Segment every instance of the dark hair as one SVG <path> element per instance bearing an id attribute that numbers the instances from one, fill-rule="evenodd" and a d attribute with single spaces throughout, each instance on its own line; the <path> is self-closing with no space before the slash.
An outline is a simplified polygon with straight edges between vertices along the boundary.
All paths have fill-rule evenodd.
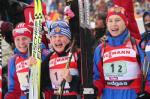
<path id="1" fill-rule="evenodd" d="M 148 14 L 150 17 L 150 9 L 149 11 L 145 11 L 143 15 L 143 21 L 145 25 L 144 19 Z"/>

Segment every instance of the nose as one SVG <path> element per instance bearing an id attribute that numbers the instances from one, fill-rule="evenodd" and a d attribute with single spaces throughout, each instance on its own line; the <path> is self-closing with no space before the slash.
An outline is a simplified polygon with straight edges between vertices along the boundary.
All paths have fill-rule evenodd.
<path id="1" fill-rule="evenodd" d="M 112 21 L 112 25 L 116 25 L 117 22 L 116 21 Z"/>
<path id="2" fill-rule="evenodd" d="M 56 36 L 55 40 L 58 41 L 60 40 L 60 36 Z"/>
<path id="3" fill-rule="evenodd" d="M 24 40 L 21 39 L 19 43 L 21 44 L 19 45 L 24 45 L 25 41 L 24 43 Z"/>

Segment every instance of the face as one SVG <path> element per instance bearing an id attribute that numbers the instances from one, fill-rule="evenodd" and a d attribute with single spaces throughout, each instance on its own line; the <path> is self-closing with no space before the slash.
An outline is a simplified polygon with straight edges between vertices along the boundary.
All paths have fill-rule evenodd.
<path id="1" fill-rule="evenodd" d="M 146 15 L 144 18 L 144 23 L 150 23 L 150 15 Z M 150 27 L 147 25 L 145 25 L 146 30 L 150 30 Z"/>
<path id="2" fill-rule="evenodd" d="M 107 22 L 107 26 L 109 33 L 110 31 L 111 36 L 115 36 L 113 37 L 118 36 L 123 33 L 126 27 L 124 20 L 119 16 L 117 15 L 112 15 L 108 18 Z"/>
<path id="3" fill-rule="evenodd" d="M 31 41 L 31 38 L 30 38 L 26 36 L 17 36 L 17 38 L 16 36 L 14 40 L 16 48 L 22 53 L 23 53 L 27 52 L 28 46 L 28 45 Z"/>
<path id="4" fill-rule="evenodd" d="M 96 22 L 96 28 L 104 28 L 105 26 L 102 19 L 98 19 Z"/>
<path id="5" fill-rule="evenodd" d="M 60 53 L 64 51 L 67 44 L 68 45 L 70 43 L 70 39 L 64 35 L 56 34 L 52 36 L 51 35 L 50 41 L 52 45 L 52 46 L 55 50 L 56 52 Z"/>

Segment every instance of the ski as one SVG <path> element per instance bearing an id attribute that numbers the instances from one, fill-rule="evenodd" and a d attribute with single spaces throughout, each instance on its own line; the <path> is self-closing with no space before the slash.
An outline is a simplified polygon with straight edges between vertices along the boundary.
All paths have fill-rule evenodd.
<path id="1" fill-rule="evenodd" d="M 70 19 L 69 23 L 73 37 L 75 37 L 77 41 L 77 45 L 81 48 L 81 54 L 80 52 L 81 60 L 81 74 L 80 72 L 81 78 L 82 87 L 81 89 L 82 99 L 93 99 L 95 93 L 94 90 L 92 83 L 92 71 L 93 69 L 92 64 L 93 66 L 92 57 L 92 51 L 91 53 L 92 46 L 92 42 L 88 42 L 91 41 L 91 36 L 92 38 L 90 31 L 90 21 L 89 16 L 90 12 L 89 9 L 90 5 L 89 0 L 71 0 L 71 1 L 70 5 L 71 9 L 75 14 L 75 17 L 71 19 Z"/>
<path id="2" fill-rule="evenodd" d="M 42 21 L 43 17 L 42 8 L 41 0 L 34 0 L 34 25 L 33 36 L 32 51 L 32 56 L 36 58 L 37 59 L 37 63 L 35 65 L 31 66 L 30 71 L 29 86 L 29 99 L 40 99 L 40 78 L 41 72 L 40 74 L 41 70 L 41 47 L 40 49 L 42 34 L 41 35 L 42 27 Z"/>
<path id="3" fill-rule="evenodd" d="M 83 79 L 82 80 L 83 91 L 82 94 L 82 99 L 94 99 L 94 89 L 92 83 L 92 69 L 93 71 L 92 67 L 93 63 L 92 65 L 92 54 L 91 50 L 92 48 L 92 44 L 88 41 L 91 41 L 90 24 L 90 18 L 89 20 L 90 12 L 90 5 L 89 0 L 78 0 L 79 12 L 79 25 L 80 40 L 81 56 L 81 74 Z"/>

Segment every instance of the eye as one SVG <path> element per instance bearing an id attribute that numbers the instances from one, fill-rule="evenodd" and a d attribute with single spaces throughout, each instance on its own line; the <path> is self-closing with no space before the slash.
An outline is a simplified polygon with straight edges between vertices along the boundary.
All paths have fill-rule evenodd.
<path id="1" fill-rule="evenodd" d="M 23 37 L 22 40 L 24 41 L 28 39 L 28 37 Z"/>
<path id="2" fill-rule="evenodd" d="M 115 19 L 116 22 L 119 22 L 121 20 L 119 19 Z"/>
<path id="3" fill-rule="evenodd" d="M 107 21 L 111 23 L 112 21 L 113 20 L 109 20 Z"/>
<path id="4" fill-rule="evenodd" d="M 20 39 L 18 38 L 16 38 L 15 41 L 20 41 Z"/>
<path id="5" fill-rule="evenodd" d="M 50 38 L 55 39 L 57 37 L 54 35 Z"/>
<path id="6" fill-rule="evenodd" d="M 23 40 L 27 40 L 27 38 L 23 38 Z"/>
<path id="7" fill-rule="evenodd" d="M 62 36 L 64 35 L 59 35 L 60 38 L 64 37 Z"/>

